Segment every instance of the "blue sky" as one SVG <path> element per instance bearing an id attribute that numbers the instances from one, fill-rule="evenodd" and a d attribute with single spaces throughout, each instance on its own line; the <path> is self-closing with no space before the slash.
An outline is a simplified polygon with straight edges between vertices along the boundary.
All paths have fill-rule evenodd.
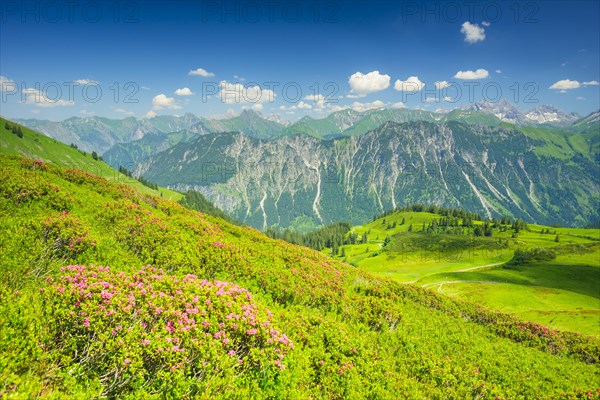
<path id="1" fill-rule="evenodd" d="M 220 115 L 248 108 L 294 120 L 308 114 L 316 118 L 345 107 L 360 111 L 375 107 L 450 109 L 484 98 L 494 101 L 500 96 L 525 109 L 541 104 L 552 104 L 584 115 L 600 108 L 600 49 L 599 2 L 405 2 L 383 1 L 306 2 L 273 0 L 250 2 L 221 1 L 77 2 L 2 2 L 0 10 L 0 74 L 2 82 L 1 115 L 13 118 L 36 118 L 58 120 L 73 116 L 138 117 L 189 112 L 204 116 Z"/>

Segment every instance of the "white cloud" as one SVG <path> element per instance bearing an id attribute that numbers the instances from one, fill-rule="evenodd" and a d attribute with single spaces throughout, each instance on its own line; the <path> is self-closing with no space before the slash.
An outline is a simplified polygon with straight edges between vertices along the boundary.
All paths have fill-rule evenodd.
<path id="1" fill-rule="evenodd" d="M 447 96 L 443 98 L 429 97 L 428 96 L 425 100 L 426 103 L 437 102 L 443 102 L 441 101 L 450 102 L 451 100 L 451 98 Z"/>
<path id="2" fill-rule="evenodd" d="M 455 74 L 454 78 L 465 80 L 470 80 L 483 79 L 488 77 L 489 75 L 488 71 L 482 68 L 481 68 L 474 71 L 469 70 L 463 71 L 459 71 Z"/>
<path id="3" fill-rule="evenodd" d="M 579 100 L 586 100 L 586 98 L 584 97 L 583 97 L 580 96 L 575 99 Z"/>
<path id="4" fill-rule="evenodd" d="M 419 91 L 423 89 L 426 83 L 421 82 L 417 76 L 412 76 L 408 77 L 406 81 L 396 80 L 394 85 L 394 89 L 398 91 L 411 92 L 415 92 Z"/>
<path id="5" fill-rule="evenodd" d="M 180 96 L 190 96 L 195 94 L 187 87 L 183 87 L 185 88 L 180 88 L 176 90 L 175 90 L 174 94 Z"/>
<path id="6" fill-rule="evenodd" d="M 95 113 L 94 112 L 83 109 L 82 108 L 79 112 L 80 114 L 88 116 L 93 116 Z"/>
<path id="7" fill-rule="evenodd" d="M 0 92 L 5 91 L 9 91 L 13 93 L 17 93 L 17 86 L 15 82 L 8 78 L 0 75 Z"/>
<path id="8" fill-rule="evenodd" d="M 244 77 L 237 75 L 232 76 L 235 77 L 233 78 L 239 81 L 242 82 L 246 80 Z"/>
<path id="9" fill-rule="evenodd" d="M 263 108 L 263 104 L 257 103 L 250 106 L 242 106 L 242 109 L 250 109 L 256 111 L 262 111 L 264 107 Z"/>
<path id="10" fill-rule="evenodd" d="M 174 98 L 170 98 L 163 94 L 159 94 L 152 99 L 152 110 L 155 111 L 165 109 L 169 109 L 176 110 L 182 107 L 176 103 Z"/>
<path id="11" fill-rule="evenodd" d="M 390 75 L 382 75 L 379 71 L 375 70 L 365 74 L 357 72 L 350 76 L 348 82 L 351 88 L 351 92 L 352 94 L 347 97 L 364 97 L 369 94 L 387 89 L 390 85 Z"/>
<path id="12" fill-rule="evenodd" d="M 228 104 L 237 103 L 255 103 L 274 102 L 276 96 L 272 89 L 262 89 L 258 86 L 246 86 L 240 83 L 230 83 L 226 81 L 221 81 L 219 85 L 221 89 L 220 92 L 221 101 Z"/>
<path id="13" fill-rule="evenodd" d="M 71 106 L 75 105 L 75 101 L 67 101 L 60 99 L 51 99 L 47 97 L 45 93 L 33 88 L 27 88 L 22 90 L 22 92 L 25 96 L 23 103 L 28 104 L 33 104 L 39 107 L 48 107 L 67 106 Z"/>
<path id="14" fill-rule="evenodd" d="M 359 112 L 363 112 L 375 109 L 383 108 L 386 105 L 380 100 L 376 100 L 372 102 L 353 102 L 351 106 L 351 108 L 355 111 Z"/>
<path id="15" fill-rule="evenodd" d="M 216 75 L 215 74 L 211 72 L 209 72 L 202 68 L 197 68 L 197 69 L 189 71 L 189 75 L 196 76 L 208 77 L 212 77 Z"/>
<path id="16" fill-rule="evenodd" d="M 465 41 L 469 43 L 474 43 L 479 41 L 483 41 L 485 38 L 485 29 L 476 24 L 472 24 L 467 21 L 462 24 L 461 31 L 465 36 Z"/>
<path id="17" fill-rule="evenodd" d="M 436 89 L 440 90 L 448 87 L 449 86 L 449 82 L 445 81 L 436 81 L 435 84 Z"/>
<path id="18" fill-rule="evenodd" d="M 495 71 L 496 74 L 500 74 L 503 72 L 499 69 L 498 69 L 496 70 Z"/>
<path id="19" fill-rule="evenodd" d="M 487 27 L 491 26 L 491 23 L 487 21 L 483 21 L 482 24 L 483 26 Z"/>
<path id="20" fill-rule="evenodd" d="M 132 112 L 121 108 L 117 108 L 113 110 L 115 111 L 115 112 L 124 114 L 129 116 L 133 116 L 135 114 Z"/>
<path id="21" fill-rule="evenodd" d="M 308 95 L 304 97 L 304 100 L 311 101 L 315 103 L 314 107 L 317 109 L 321 110 L 321 109 L 325 108 L 326 103 L 325 102 L 326 98 L 322 95 L 318 94 L 316 95 Z"/>
<path id="22" fill-rule="evenodd" d="M 304 102 L 305 101 L 300 101 L 297 106 L 300 109 L 311 109 L 312 107 L 311 105 Z"/>
<path id="23" fill-rule="evenodd" d="M 406 105 L 402 102 L 396 102 L 391 105 L 391 108 L 398 109 L 402 109 L 406 107 Z"/>
<path id="24" fill-rule="evenodd" d="M 565 80 L 560 80 L 556 82 L 549 87 L 549 89 L 557 90 L 561 90 L 562 93 L 567 90 L 580 88 L 579 87 L 581 86 L 580 82 L 576 81 L 577 80 L 563 79 Z"/>
<path id="25" fill-rule="evenodd" d="M 592 81 L 583 82 L 583 85 L 586 86 L 596 86 L 600 85 L 600 83 L 597 81 L 594 80 Z"/>
<path id="26" fill-rule="evenodd" d="M 94 80 L 86 79 L 77 79 L 79 80 L 75 80 L 74 82 L 80 85 L 88 85 L 93 84 L 97 84 L 100 83 Z"/>
<path id="27" fill-rule="evenodd" d="M 153 111 L 148 111 L 145 116 L 147 118 L 152 118 L 156 117 L 157 114 Z"/>

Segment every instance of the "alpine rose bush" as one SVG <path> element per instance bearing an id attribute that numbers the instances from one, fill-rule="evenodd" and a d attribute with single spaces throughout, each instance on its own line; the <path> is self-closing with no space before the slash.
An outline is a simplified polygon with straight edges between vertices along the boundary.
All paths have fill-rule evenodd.
<path id="1" fill-rule="evenodd" d="M 141 388 L 150 393 L 163 393 L 167 390 L 184 396 L 213 393 L 232 388 L 234 383 L 258 381 L 258 378 L 273 382 L 285 367 L 284 357 L 294 346 L 287 336 L 271 325 L 271 312 L 257 308 L 248 291 L 234 284 L 220 281 L 211 282 L 192 275 L 181 277 L 166 274 L 160 269 L 148 266 L 132 273 L 112 272 L 109 267 L 76 265 L 62 268 L 62 275 L 55 279 L 49 277 L 47 287 L 41 289 L 48 326 L 52 327 L 52 340 L 46 346 L 59 349 L 77 365 L 81 374 L 98 377 L 105 389 L 103 394 L 109 396 L 125 395 Z M 240 374 L 249 379 L 239 380 Z"/>

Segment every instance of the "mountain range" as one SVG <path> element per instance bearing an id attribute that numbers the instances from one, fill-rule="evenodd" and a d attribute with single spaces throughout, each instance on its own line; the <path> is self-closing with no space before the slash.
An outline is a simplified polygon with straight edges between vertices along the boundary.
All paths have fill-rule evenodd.
<path id="1" fill-rule="evenodd" d="M 402 109 L 380 109 L 363 112 L 345 109 L 319 119 L 305 117 L 293 123 L 247 110 L 235 116 L 207 119 L 190 114 L 139 119 L 73 118 L 60 122 L 25 120 L 19 122 L 66 143 L 75 143 L 87 152 L 95 148 L 114 169 L 122 165 L 135 174 L 163 186 L 182 191 L 193 189 L 203 193 L 217 206 L 236 218 L 262 230 L 270 226 L 293 227 L 299 223 L 317 226 L 340 220 L 349 220 L 357 224 L 367 221 L 372 215 L 397 206 L 421 201 L 441 205 L 467 208 L 490 217 L 506 215 L 546 224 L 584 225 L 598 219 L 598 169 L 600 141 L 598 111 L 583 118 L 551 106 L 539 106 L 527 111 L 520 111 L 508 101 L 478 102 L 468 108 L 442 112 Z"/>

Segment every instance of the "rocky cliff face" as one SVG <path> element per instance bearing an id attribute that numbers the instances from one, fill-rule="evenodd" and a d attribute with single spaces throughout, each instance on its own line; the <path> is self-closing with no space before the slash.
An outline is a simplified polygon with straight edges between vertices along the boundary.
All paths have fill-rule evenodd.
<path id="1" fill-rule="evenodd" d="M 457 122 L 439 124 L 420 121 L 404 123 L 388 122 L 376 129 L 363 135 L 335 140 L 325 141 L 304 135 L 289 136 L 270 141 L 258 140 L 239 133 L 222 133 L 203 136 L 186 143 L 181 143 L 138 164 L 136 173 L 156 183 L 181 190 L 198 189 L 218 206 L 234 217 L 259 228 L 275 225 L 286 227 L 299 217 L 308 216 L 317 224 L 343 220 L 362 223 L 370 219 L 374 214 L 396 206 L 418 202 L 460 207 L 492 217 L 508 214 L 531 221 L 543 223 L 581 224 L 599 218 L 597 205 L 599 180 L 595 172 L 597 167 L 589 154 L 575 154 L 568 160 L 541 156 L 534 150 L 543 144 L 535 141 L 516 129 L 472 126 Z"/>

